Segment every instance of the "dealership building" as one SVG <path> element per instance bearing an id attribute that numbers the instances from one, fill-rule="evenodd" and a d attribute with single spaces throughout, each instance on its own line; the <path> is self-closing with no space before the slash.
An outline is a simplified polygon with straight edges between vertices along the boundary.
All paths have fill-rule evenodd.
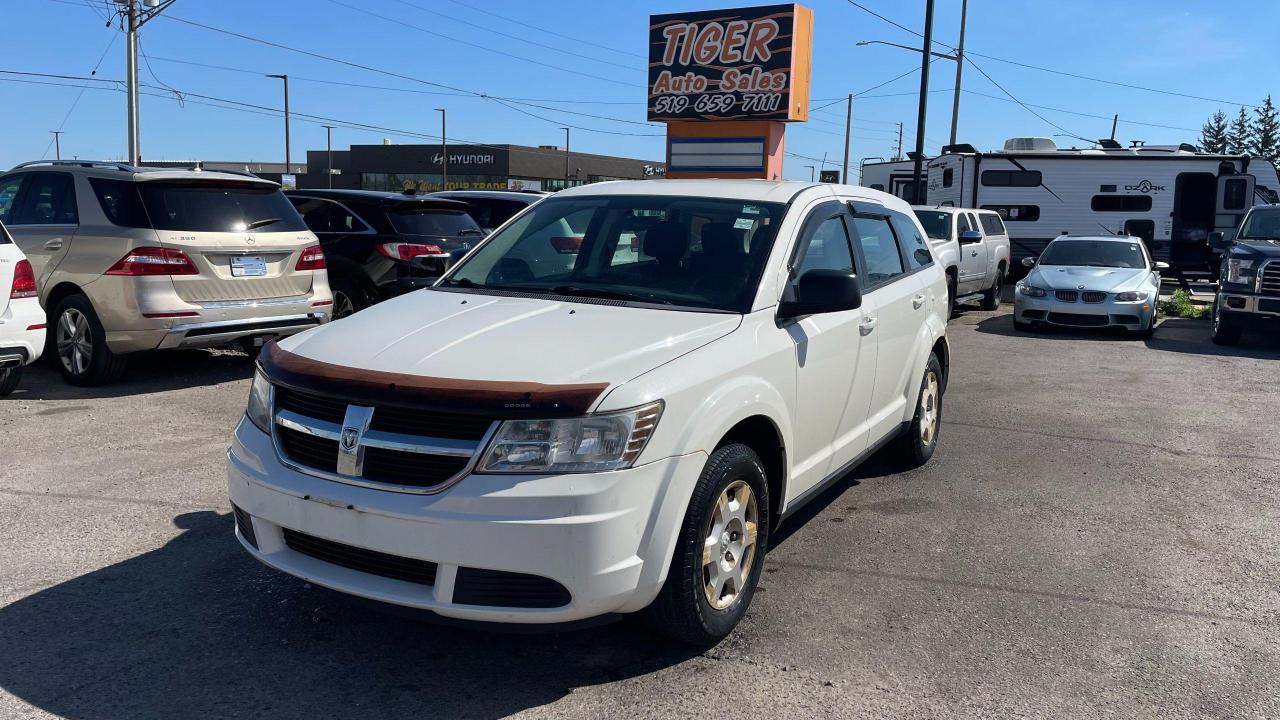
<path id="1" fill-rule="evenodd" d="M 445 161 L 445 147 L 439 144 L 384 144 L 377 145 L 352 145 L 349 149 L 331 151 L 319 150 L 307 151 L 306 173 L 297 176 L 297 186 L 303 188 L 334 188 L 401 191 L 411 188 L 426 192 L 441 190 L 446 170 L 448 189 L 523 189 L 555 191 L 567 187 L 609 180 L 656 178 L 665 175 L 665 163 L 660 162 L 574 152 L 551 146 L 447 144 L 447 167 Z"/>

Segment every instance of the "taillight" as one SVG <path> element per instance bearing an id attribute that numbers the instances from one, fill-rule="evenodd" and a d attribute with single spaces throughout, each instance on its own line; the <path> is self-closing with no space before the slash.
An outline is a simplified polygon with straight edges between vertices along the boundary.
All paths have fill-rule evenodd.
<path id="1" fill-rule="evenodd" d="M 33 270 L 28 260 L 23 259 L 17 262 L 15 267 L 10 298 L 15 299 L 37 297 L 37 288 Z"/>
<path id="2" fill-rule="evenodd" d="M 326 260 L 322 249 L 320 245 L 315 245 L 307 247 L 303 250 L 295 268 L 296 271 L 315 270 L 324 270 L 327 266 Z"/>
<path id="3" fill-rule="evenodd" d="M 198 275 L 199 271 L 186 253 L 180 249 L 157 247 L 139 247 L 132 250 L 106 271 L 105 275 L 132 276 L 180 275 Z"/>
<path id="4" fill-rule="evenodd" d="M 398 242 L 377 244 L 375 248 L 379 253 L 393 260 L 408 261 L 415 257 L 426 255 L 439 255 L 445 253 L 438 245 Z"/>
<path id="5" fill-rule="evenodd" d="M 550 242 L 554 249 L 561 254 L 574 254 L 579 252 L 584 238 L 580 236 L 565 236 L 563 237 L 551 237 Z"/>

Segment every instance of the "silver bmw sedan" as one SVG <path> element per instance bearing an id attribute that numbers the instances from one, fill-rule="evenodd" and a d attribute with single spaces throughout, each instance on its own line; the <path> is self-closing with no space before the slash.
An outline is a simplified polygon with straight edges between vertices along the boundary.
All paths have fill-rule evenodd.
<path id="1" fill-rule="evenodd" d="M 1140 238 L 1128 236 L 1060 236 L 1049 244 L 1039 258 L 1023 260 L 1033 270 L 1016 286 L 1014 324 L 1017 330 L 1029 330 L 1041 324 L 1086 328 L 1121 327 L 1150 338 L 1157 322 L 1160 271 L 1169 267 L 1165 262 L 1153 262 Z"/>

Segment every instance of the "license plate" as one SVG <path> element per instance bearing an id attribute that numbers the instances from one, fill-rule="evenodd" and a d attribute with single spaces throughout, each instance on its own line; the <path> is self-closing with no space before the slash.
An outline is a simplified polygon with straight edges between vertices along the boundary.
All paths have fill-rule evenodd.
<path id="1" fill-rule="evenodd" d="M 231 259 L 231 273 L 233 277 L 260 277 L 267 275 L 267 269 L 265 261 L 261 256 L 233 256 Z"/>

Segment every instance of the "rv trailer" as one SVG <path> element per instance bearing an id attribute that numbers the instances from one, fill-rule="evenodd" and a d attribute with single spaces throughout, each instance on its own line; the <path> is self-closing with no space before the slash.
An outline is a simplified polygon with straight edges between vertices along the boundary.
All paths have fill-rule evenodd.
<path id="1" fill-rule="evenodd" d="M 885 160 L 881 158 L 864 158 L 861 167 L 859 184 L 864 187 L 884 191 L 910 202 L 914 202 L 913 187 L 914 161 L 909 159 L 901 160 Z"/>
<path id="2" fill-rule="evenodd" d="M 970 145 L 950 146 L 928 164 L 927 197 L 929 205 L 951 205 L 995 210 L 1004 218 L 1010 235 L 1013 268 L 1021 268 L 1021 258 L 1038 256 L 1050 240 L 1063 234 L 1094 235 L 1101 233 L 1142 237 L 1155 260 L 1166 261 L 1180 275 L 1217 274 L 1217 259 L 1206 241 L 1210 232 L 1222 231 L 1230 237 L 1250 206 L 1275 202 L 1280 184 L 1275 167 L 1267 160 L 1244 156 L 1201 153 L 1192 145 L 1115 147 L 1099 149 L 1059 149 L 1050 138 L 1016 138 L 1006 141 L 1002 151 L 976 152 Z"/>

